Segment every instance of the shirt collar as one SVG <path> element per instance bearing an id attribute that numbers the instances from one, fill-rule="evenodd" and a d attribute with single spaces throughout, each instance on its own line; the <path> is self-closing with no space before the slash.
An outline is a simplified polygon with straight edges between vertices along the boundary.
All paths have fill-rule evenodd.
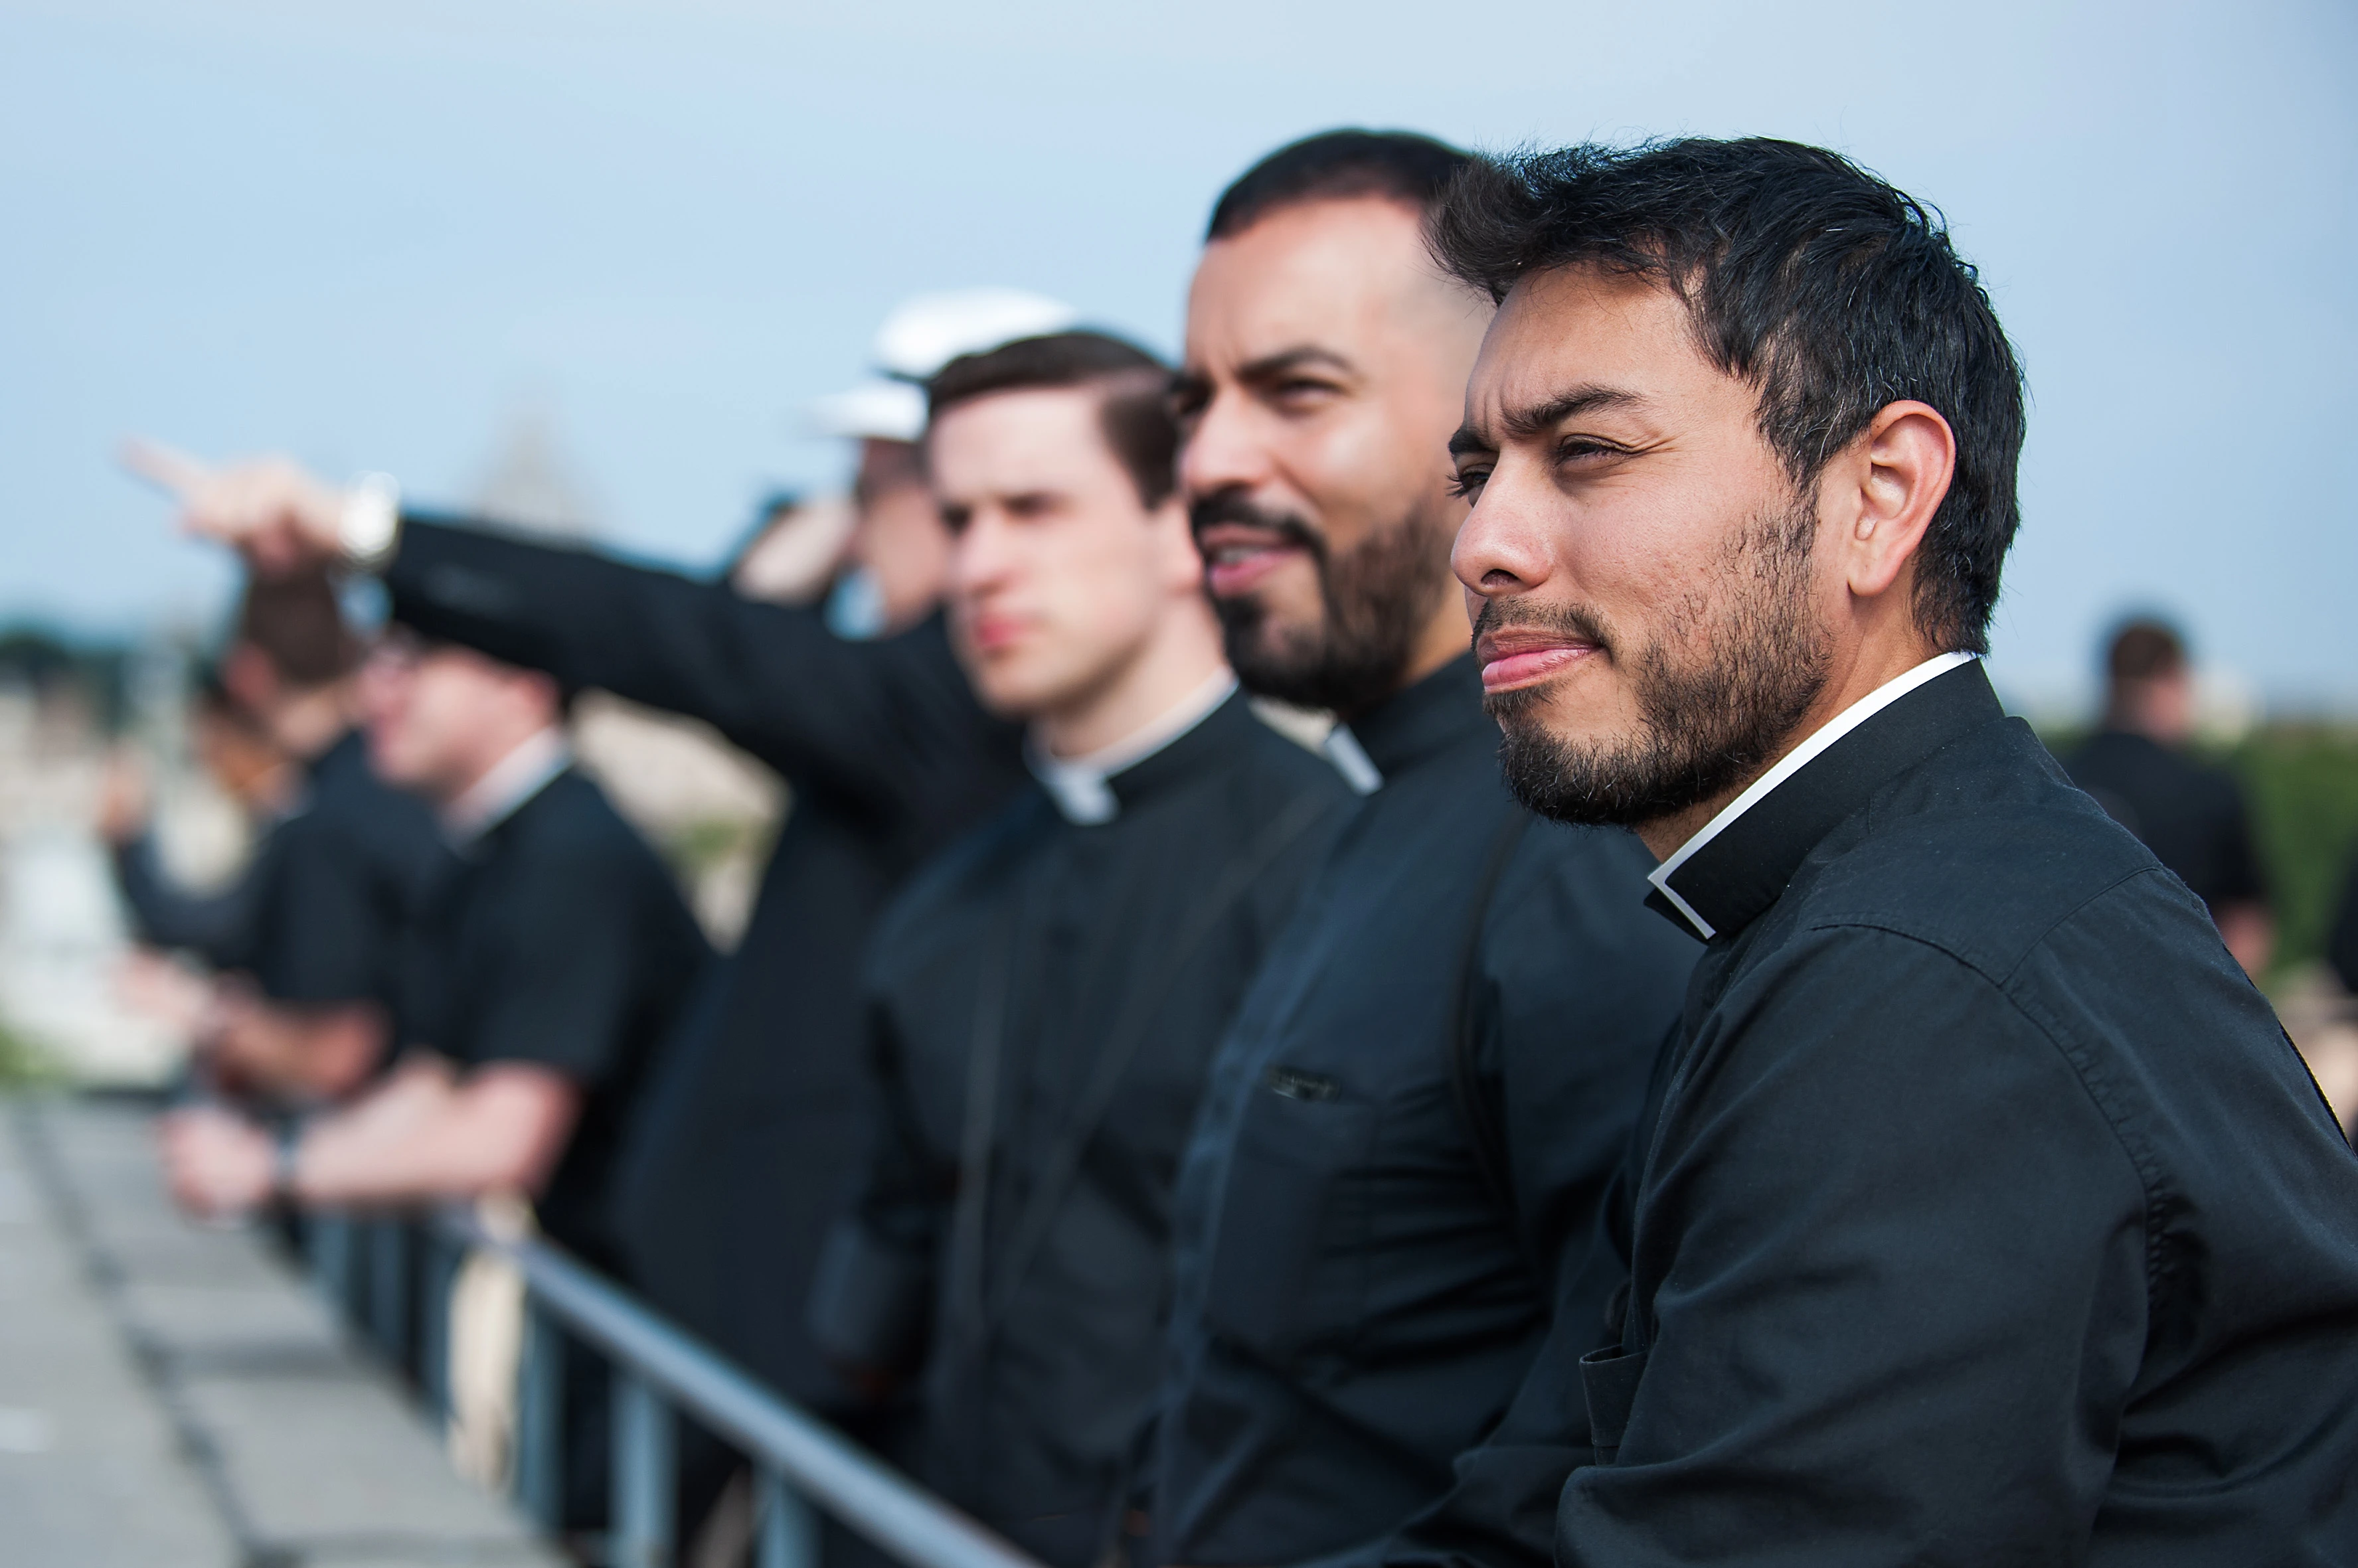
<path id="1" fill-rule="evenodd" d="M 1083 827 L 1111 822 L 1120 813 L 1120 804 L 1109 782 L 1112 776 L 1146 760 L 1193 730 L 1222 705 L 1238 687 L 1233 672 L 1223 666 L 1217 674 L 1153 721 L 1112 744 L 1073 759 L 1051 757 L 1033 739 L 1026 739 L 1026 763 L 1067 821 Z"/>
<path id="2" fill-rule="evenodd" d="M 1325 753 L 1354 790 L 1362 795 L 1373 794 L 1387 778 L 1470 737 L 1495 749 L 1498 731 L 1482 707 L 1479 672 L 1470 653 L 1459 656 L 1346 724 L 1338 724 L 1323 743 Z"/>
<path id="3" fill-rule="evenodd" d="M 439 813 L 445 837 L 456 849 L 467 849 L 511 816 L 573 763 L 573 755 L 562 730 L 551 725 L 528 737 Z"/>
<path id="4" fill-rule="evenodd" d="M 1801 742 L 1653 871 L 1648 905 L 1705 940 L 1736 933 L 1775 903 L 1811 850 L 1885 782 L 1967 730 L 2003 714 L 1975 654 L 1948 653 L 1926 661 L 1857 701 Z"/>

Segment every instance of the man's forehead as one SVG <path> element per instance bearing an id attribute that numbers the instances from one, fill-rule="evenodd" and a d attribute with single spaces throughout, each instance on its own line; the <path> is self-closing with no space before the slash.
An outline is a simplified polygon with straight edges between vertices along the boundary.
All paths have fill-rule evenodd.
<path id="1" fill-rule="evenodd" d="M 1309 344 L 1347 355 L 1349 344 L 1380 330 L 1396 310 L 1399 297 L 1420 280 L 1420 268 L 1428 269 L 1415 209 L 1385 198 L 1311 200 L 1281 208 L 1236 235 L 1208 243 L 1191 286 L 1186 332 L 1188 362 L 1194 369 L 1228 368 Z"/>
<path id="2" fill-rule="evenodd" d="M 1507 436 L 1522 416 L 1563 400 L 1588 393 L 1587 405 L 1633 408 L 1710 367 L 1698 350 L 1685 308 L 1675 296 L 1643 280 L 1583 269 L 1566 269 L 1526 277 L 1509 294 L 1487 333 L 1466 393 L 1468 424 L 1488 435 Z"/>
<path id="3" fill-rule="evenodd" d="M 987 394 L 952 406 L 941 415 L 926 436 L 929 466 L 937 489 L 946 492 L 1028 489 L 1111 462 L 1098 417 L 1105 389 L 1092 385 L 1022 388 Z"/>

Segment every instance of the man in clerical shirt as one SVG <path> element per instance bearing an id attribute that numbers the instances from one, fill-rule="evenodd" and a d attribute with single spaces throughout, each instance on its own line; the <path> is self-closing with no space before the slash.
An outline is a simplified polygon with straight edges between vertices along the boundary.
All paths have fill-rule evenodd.
<path id="1" fill-rule="evenodd" d="M 1440 458 L 1491 307 L 1434 268 L 1422 242 L 1421 218 L 1466 157 L 1422 136 L 1343 131 L 1276 151 L 1220 198 L 1191 291 L 1177 399 L 1184 439 L 1180 470 L 1232 661 L 1248 687 L 1339 715 L 1327 746 L 1367 796 L 1252 986 L 1220 1051 L 1179 1183 L 1173 1355 L 1148 1488 L 1155 1563 L 1266 1565 L 1376 1551 L 1394 1528 L 1452 1487 L 1454 1461 L 1500 1421 L 1564 1291 L 1584 1321 L 1601 1315 L 1602 1295 L 1565 1277 L 1580 1266 L 1692 959 L 1692 946 L 1659 923 L 1631 919 L 1649 861 L 1627 832 L 1535 821 L 1505 790 L 1447 552 L 1465 509 Z"/>
<path id="2" fill-rule="evenodd" d="M 854 515 L 837 599 L 773 603 L 729 581 L 692 577 L 419 508 L 382 478 L 338 492 L 284 462 L 244 463 L 216 471 L 149 449 L 140 461 L 181 497 L 189 527 L 232 540 L 270 569 L 298 560 L 379 575 L 395 616 L 427 635 L 704 722 L 782 776 L 793 795 L 742 938 L 691 1001 L 622 1141 L 619 1239 L 654 1304 L 787 1396 L 833 1417 L 847 1399 L 804 1332 L 801 1312 L 821 1240 L 859 1161 L 860 1033 L 855 976 L 872 921 L 915 865 L 1002 806 L 1022 777 L 1017 730 L 980 710 L 951 653 L 938 608 L 947 548 L 915 454 L 925 410 L 919 381 L 955 355 L 1068 325 L 1070 309 L 1038 297 L 993 288 L 921 297 L 891 314 L 875 340 L 879 375 L 817 408 L 824 427 L 858 443 Z M 700 1437 L 682 1438 L 693 1468 L 705 1468 Z"/>
<path id="3" fill-rule="evenodd" d="M 1653 906 L 1704 947 L 1632 1160 L 1628 1287 L 1610 1326 L 1567 1323 L 1564 1416 L 1595 1450 L 1562 1492 L 1554 1558 L 1564 1568 L 1689 1563 L 2247 1565 L 2358 1562 L 2358 1164 L 2284 1034 L 2190 892 L 2064 776 L 2027 727 L 2004 716 L 1978 660 L 2012 535 L 2023 407 L 2016 360 L 1973 270 L 1924 205 L 1823 150 L 1757 139 L 1537 154 L 1484 167 L 1457 186 L 1433 222 L 1438 256 L 1498 301 L 1450 449 L 1474 505 L 1454 558 L 1477 614 L 1477 657 L 1519 795 L 1552 817 L 1631 825 L 1658 858 Z"/>
<path id="4" fill-rule="evenodd" d="M 1126 341 L 1070 331 L 954 361 L 931 381 L 926 464 L 950 535 L 950 626 L 958 655 L 988 708 L 1025 723 L 1035 787 L 919 876 L 879 924 L 864 989 L 881 1135 L 856 1206 L 831 1241 L 811 1312 L 818 1342 L 868 1388 L 914 1387 L 920 1413 L 908 1463 L 927 1485 L 1055 1568 L 1091 1568 L 1121 1539 L 1137 1435 L 1161 1368 L 1173 1175 L 1217 1034 L 1350 797 L 1332 766 L 1258 719 L 1227 665 L 1174 474 L 1167 369 Z"/>

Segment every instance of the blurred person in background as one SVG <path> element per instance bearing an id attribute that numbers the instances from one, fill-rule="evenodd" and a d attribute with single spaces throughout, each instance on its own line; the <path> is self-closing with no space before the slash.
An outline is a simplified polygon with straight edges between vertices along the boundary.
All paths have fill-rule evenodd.
<path id="1" fill-rule="evenodd" d="M 1627 832 L 1538 822 L 1507 793 L 1448 553 L 1466 506 L 1453 490 L 1444 455 L 1490 305 L 1435 269 L 1422 239 L 1422 216 L 1467 159 L 1423 136 L 1345 130 L 1272 152 L 1219 198 L 1188 298 L 1185 362 L 1174 389 L 1184 441 L 1179 470 L 1231 661 L 1247 688 L 1338 715 L 1327 749 L 1366 796 L 1248 992 L 1219 1053 L 1179 1179 L 1172 1364 L 1150 1488 L 1152 1563 L 1260 1565 L 1373 1554 L 1394 1528 L 1453 1487 L 1453 1463 L 1498 1422 L 1557 1307 L 1560 1278 L 1581 1261 L 1693 957 L 1690 943 L 1637 911 L 1649 860 Z M 1591 1321 L 1604 1311 L 1602 1286 L 1563 1307 Z M 1517 1520 L 1545 1552 L 1545 1521 Z"/>
<path id="2" fill-rule="evenodd" d="M 275 1198 L 301 1206 L 362 1207 L 509 1194 L 529 1195 L 541 1230 L 595 1269 L 629 1280 L 615 1215 L 617 1152 L 632 1104 L 710 954 L 665 867 L 571 762 L 559 689 L 550 677 L 395 629 L 372 656 L 367 675 L 371 756 L 383 776 L 429 803 L 460 862 L 434 894 L 408 966 L 398 1018 L 406 1055 L 381 1083 L 343 1108 L 290 1124 L 281 1135 L 222 1108 L 188 1108 L 165 1119 L 161 1142 L 174 1194 L 197 1214 L 238 1214 Z M 584 1529 L 598 1522 L 604 1470 L 602 1372 L 590 1356 L 568 1355 L 567 1524 Z"/>
<path id="3" fill-rule="evenodd" d="M 2101 729 L 2063 761 L 2073 781 L 2143 843 L 2203 901 L 2228 947 L 2247 973 L 2256 977 L 2267 968 L 2276 933 L 2265 879 L 2242 789 L 2233 774 L 2191 754 L 2195 716 L 2193 675 L 2183 640 L 2174 628 L 2158 620 L 2139 619 L 2121 626 L 2110 640 L 2105 658 L 2106 702 Z"/>
<path id="4" fill-rule="evenodd" d="M 109 849 L 116 883 L 138 941 L 150 948 L 184 952 L 216 971 L 237 968 L 245 959 L 260 855 L 254 853 L 226 886 L 204 892 L 180 885 L 166 866 L 154 829 L 152 793 L 145 767 L 126 755 L 111 766 L 102 793 L 96 827 Z M 290 760 L 255 719 L 232 700 L 214 666 L 200 671 L 189 704 L 190 749 L 198 764 L 245 821 L 254 841 L 261 842 L 299 799 L 299 781 Z"/>
<path id="5" fill-rule="evenodd" d="M 793 798 L 741 943 L 695 1000 L 630 1132 L 620 1241 L 653 1303 L 786 1395 L 823 1412 L 844 1413 L 847 1393 L 811 1346 L 803 1314 L 823 1232 L 845 1196 L 861 1148 L 859 971 L 870 927 L 893 889 L 915 864 L 1001 805 L 1023 776 L 1018 728 L 984 713 L 957 665 L 938 609 L 949 545 L 919 465 L 924 377 L 957 354 L 1070 325 L 1069 309 L 1032 295 L 983 289 L 916 298 L 887 319 L 876 342 L 881 375 L 820 405 L 824 427 L 860 444 L 853 521 L 845 550 L 793 604 L 751 598 L 733 588 L 411 511 L 383 481 L 338 491 L 280 461 L 213 471 L 153 449 L 137 460 L 180 496 L 189 527 L 234 543 L 258 562 L 299 561 L 381 573 L 395 616 L 423 632 L 557 678 L 701 719 L 786 778 Z"/>
<path id="6" fill-rule="evenodd" d="M 2018 364 L 1975 274 L 1931 208 L 1824 150 L 1759 138 L 1526 154 L 1476 168 L 1433 216 L 1436 256 L 1498 301 L 1449 450 L 1474 508 L 1455 544 L 1455 574 L 1479 603 L 1477 650 L 1517 794 L 1552 817 L 1631 825 L 1657 857 L 1650 907 L 1704 945 L 1677 1032 L 1666 1044 L 1606 1233 L 1627 1271 L 1609 1320 L 1563 1315 L 1540 1372 L 1567 1465 L 1503 1501 L 1553 1525 L 1558 1566 L 2027 1563 L 2135 1568 L 2358 1562 L 2358 1166 L 2276 1020 L 2184 885 L 2066 779 L 2027 725 L 2005 715 L 1979 660 L 2016 529 L 2024 407 Z M 1546 1562 L 1492 1530 L 1425 1541 L 1394 1563 Z M 1464 1471 L 1511 1482 L 1532 1445 L 1511 1431 Z"/>
<path id="7" fill-rule="evenodd" d="M 210 956 L 219 972 L 200 1032 L 200 1070 L 214 1087 L 290 1104 L 331 1099 L 356 1088 L 384 1059 L 391 1043 L 399 954 L 421 906 L 449 861 L 428 810 L 373 773 L 359 729 L 356 674 L 362 650 L 322 570 L 250 579 L 218 672 L 224 707 L 212 730 L 218 757 L 244 772 L 248 792 L 271 798 L 278 817 L 265 835 L 235 894 L 208 914 L 219 946 Z M 124 884 L 136 909 L 146 891 L 135 861 Z M 124 838 L 129 811 L 112 827 Z M 271 752 L 288 772 L 276 775 Z"/>
<path id="8" fill-rule="evenodd" d="M 1226 665 L 1174 476 L 1167 369 L 1141 349 L 1102 334 L 1071 331 L 955 360 L 931 381 L 927 468 L 951 535 L 951 626 L 962 662 L 991 711 L 1027 723 L 1035 785 L 918 877 L 880 924 L 866 987 L 882 1129 L 865 1187 L 829 1249 L 812 1311 L 823 1346 L 872 1386 L 921 1388 L 912 1467 L 922 1481 L 1053 1568 L 1095 1568 L 1119 1545 L 1136 1443 L 1163 1363 L 1173 1178 L 1217 1034 L 1350 797 L 1332 766 L 1258 720 Z"/>

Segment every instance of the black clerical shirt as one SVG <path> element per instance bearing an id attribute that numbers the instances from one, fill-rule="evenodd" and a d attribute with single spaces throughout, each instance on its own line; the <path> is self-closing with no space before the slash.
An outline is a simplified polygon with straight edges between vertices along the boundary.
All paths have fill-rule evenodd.
<path id="1" fill-rule="evenodd" d="M 1555 1554 L 1561 1568 L 1651 1568 L 1667 1564 L 2257 1566 L 2358 1562 L 2358 1164 L 2263 998 L 2223 950 L 2201 903 L 2069 781 L 2025 726 L 2004 716 L 1977 662 L 1966 662 L 1890 701 L 1659 872 L 1661 909 L 1708 937 L 1638 1160 L 1630 1287 L 1618 1343 L 1581 1362 L 1574 1411 L 1600 1455 L 1563 1490 Z"/>
<path id="2" fill-rule="evenodd" d="M 846 1361 L 922 1379 L 922 1428 L 913 1464 L 926 1484 L 1056 1568 L 1091 1568 L 1115 1541 L 1138 1435 L 1160 1371 L 1167 1309 L 1170 1184 L 1220 1030 L 1349 799 L 1332 766 L 1267 728 L 1232 694 L 1190 730 L 1109 778 L 1115 814 L 1103 822 L 1071 821 L 1036 789 L 915 881 L 880 925 L 866 985 L 882 1127 L 869 1181 L 830 1253 L 812 1313 L 825 1344 Z"/>
<path id="3" fill-rule="evenodd" d="M 2098 732 L 2063 760 L 2072 780 L 2139 839 L 2209 907 L 2266 902 L 2266 886 L 2243 794 L 2234 775 L 2142 734 L 2109 730 Z"/>
<path id="4" fill-rule="evenodd" d="M 821 1238 L 847 1194 L 861 1145 L 860 1021 L 857 980 L 871 925 L 910 870 L 1001 805 L 1022 779 L 1019 731 L 983 714 L 955 661 L 939 616 L 899 635 L 863 643 L 835 637 L 817 611 L 747 600 L 727 588 L 587 553 L 409 516 L 384 579 L 397 617 L 425 633 L 705 722 L 788 780 L 793 800 L 741 944 L 693 1000 L 626 1140 L 622 1230 L 636 1272 L 659 1307 L 793 1398 L 826 1408 L 845 1396 L 809 1344 L 802 1313 Z"/>
<path id="5" fill-rule="evenodd" d="M 1602 1193 L 1620 1159 L 1656 1047 L 1673 1021 L 1693 945 L 1634 913 L 1650 859 L 1627 832 L 1564 827 L 1531 819 L 1506 793 L 1471 656 L 1455 662 L 1355 721 L 1349 732 L 1380 774 L 1248 995 L 1221 1050 L 1181 1176 L 1172 1373 L 1161 1416 L 1152 1510 L 1156 1563 L 1267 1565 L 1366 1549 L 1451 1487 L 1453 1458 L 1481 1441 L 1507 1407 L 1545 1329 L 1560 1269 L 1585 1253 Z M 1603 1310 L 1600 1294 L 1576 1308 L 1593 1321 Z"/>
<path id="6" fill-rule="evenodd" d="M 295 1004 L 396 1003 L 400 954 L 425 900 L 448 869 L 449 857 L 430 813 L 419 801 L 380 782 L 369 766 L 363 737 L 355 731 L 345 734 L 308 766 L 298 806 L 272 828 L 258 850 L 243 899 L 243 930 L 226 933 L 233 968 L 249 971 L 265 996 Z"/>
<path id="7" fill-rule="evenodd" d="M 587 777 L 568 768 L 461 849 L 459 868 L 435 897 L 414 968 L 406 1043 L 430 1047 L 466 1068 L 512 1061 L 546 1067 L 567 1079 L 581 1095 L 578 1119 L 560 1160 L 535 1204 L 543 1230 L 586 1260 L 610 1272 L 625 1272 L 614 1238 L 613 1180 L 617 1142 L 631 1102 L 710 954 L 666 869 Z"/>

